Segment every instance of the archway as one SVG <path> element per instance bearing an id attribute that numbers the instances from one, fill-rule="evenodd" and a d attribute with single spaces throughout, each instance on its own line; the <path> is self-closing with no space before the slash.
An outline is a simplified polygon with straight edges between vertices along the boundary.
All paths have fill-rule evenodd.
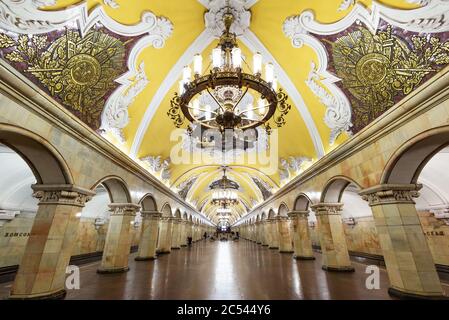
<path id="1" fill-rule="evenodd" d="M 51 296 L 60 297 L 65 295 L 64 284 L 64 278 L 65 270 L 69 262 L 76 236 L 73 230 L 77 230 L 78 222 L 78 216 L 80 209 L 89 198 L 91 192 L 74 186 L 74 181 L 69 168 L 62 155 L 45 139 L 25 129 L 5 124 L 0 124 L 0 154 L 3 172 L 1 181 L 2 187 L 1 203 L 2 209 L 9 213 L 10 218 L 8 222 L 8 247 L 18 243 L 23 244 L 12 249 L 15 254 L 14 260 L 19 266 L 11 292 L 12 298 L 46 297 Z M 46 247 L 52 245 L 59 245 L 59 254 L 56 258 Z M 35 261 L 54 261 L 44 268 Z M 26 241 L 18 241 L 18 237 Z M 11 232 L 15 227 L 17 232 Z M 14 261 L 9 259 L 9 264 Z"/>
<path id="2" fill-rule="evenodd" d="M 314 260 L 315 258 L 313 254 L 311 232 L 309 229 L 309 221 L 316 223 L 316 217 L 312 212 L 312 217 L 309 216 L 309 208 L 311 204 L 310 198 L 307 195 L 303 194 L 298 195 L 294 202 L 293 211 L 289 215 L 291 219 L 290 227 L 293 244 L 294 258 L 298 260 Z M 315 245 L 318 245 L 319 241 L 316 241 Z M 316 239 L 316 232 L 313 233 Z"/>
<path id="3" fill-rule="evenodd" d="M 364 190 L 362 193 L 370 203 L 375 216 L 384 220 L 377 219 L 378 227 L 386 230 L 380 242 L 384 253 L 387 249 L 389 254 L 384 256 L 388 272 L 396 275 L 391 281 L 390 293 L 401 296 L 438 297 L 442 296 L 442 289 L 435 265 L 436 261 L 440 265 L 448 265 L 447 248 L 449 241 L 445 234 L 449 208 L 449 194 L 447 184 L 448 175 L 449 125 L 429 130 L 418 135 L 403 144 L 392 156 L 389 160 L 382 175 L 380 185 Z M 413 263 L 415 269 L 407 274 L 403 272 L 404 262 L 394 257 L 406 254 L 410 257 L 408 264 Z M 423 271 L 427 274 L 425 280 L 420 276 Z M 407 240 L 398 242 L 399 237 Z M 410 286 L 410 281 L 415 282 L 414 286 Z M 393 227 L 398 230 L 393 234 Z"/>

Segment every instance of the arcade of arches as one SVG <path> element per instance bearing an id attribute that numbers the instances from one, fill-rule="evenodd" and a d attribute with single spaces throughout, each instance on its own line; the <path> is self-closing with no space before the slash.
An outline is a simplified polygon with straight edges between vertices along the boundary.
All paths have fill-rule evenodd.
<path id="1" fill-rule="evenodd" d="M 119 0 L 113 1 L 91 0 L 18 1 L 0 0 L 0 55 L 0 297 L 14 299 L 298 299 L 447 299 L 449 292 L 449 23 L 449 2 L 442 0 L 334 0 L 318 1 L 296 0 Z M 205 75 L 217 73 L 214 58 L 226 15 L 231 15 L 240 61 L 238 72 L 255 69 L 260 58 L 266 70 L 274 70 L 275 78 L 263 83 L 282 90 L 277 99 L 285 93 L 288 110 L 279 117 L 254 122 L 271 127 L 271 131 L 259 126 L 249 146 L 227 145 L 191 134 L 187 116 L 174 125 L 173 98 L 178 90 L 191 90 L 195 85 L 184 85 L 193 71 L 200 80 L 197 62 L 202 59 Z M 201 95 L 198 102 L 206 120 L 217 101 Z M 69 288 L 66 280 L 75 265 L 81 282 L 77 289 Z M 242 115 L 253 107 L 253 91 L 243 100 Z M 217 202 L 218 188 L 224 189 L 235 198 Z M 376 278 L 367 281 L 370 269 Z"/>

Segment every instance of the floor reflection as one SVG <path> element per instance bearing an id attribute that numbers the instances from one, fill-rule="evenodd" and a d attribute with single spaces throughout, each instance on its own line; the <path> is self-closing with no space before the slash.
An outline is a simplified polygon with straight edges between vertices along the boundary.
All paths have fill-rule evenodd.
<path id="1" fill-rule="evenodd" d="M 353 262 L 356 271 L 352 273 L 335 273 L 323 271 L 321 267 L 321 256 L 317 253 L 315 261 L 295 261 L 290 254 L 282 254 L 278 252 L 245 240 L 224 242 L 218 241 L 210 242 L 202 241 L 189 248 L 173 250 L 171 254 L 161 256 L 155 261 L 134 261 L 135 254 L 130 256 L 130 271 L 124 274 L 100 275 L 95 272 L 100 262 L 86 265 L 81 268 L 81 289 L 68 291 L 67 299 L 214 299 L 218 300 L 237 299 L 258 299 L 262 300 L 289 299 L 390 299 L 387 293 L 388 287 L 388 278 L 384 269 L 381 270 L 381 290 L 369 290 L 365 288 L 365 265 Z M 10 289 L 10 283 L 0 284 L 0 296 L 7 297 Z"/>

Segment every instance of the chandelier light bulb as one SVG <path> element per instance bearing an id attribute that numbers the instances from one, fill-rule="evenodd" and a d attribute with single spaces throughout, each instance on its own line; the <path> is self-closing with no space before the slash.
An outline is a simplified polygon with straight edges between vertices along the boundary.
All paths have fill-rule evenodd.
<path id="1" fill-rule="evenodd" d="M 265 100 L 263 99 L 259 99 L 258 102 L 258 107 L 257 112 L 258 110 L 259 115 L 263 116 L 266 112 Z"/>
<path id="2" fill-rule="evenodd" d="M 232 49 L 232 63 L 234 68 L 241 68 L 242 60 L 241 49 L 236 47 Z"/>
<path id="3" fill-rule="evenodd" d="M 246 115 L 248 119 L 254 119 L 254 110 L 253 110 L 254 108 L 252 104 L 248 104 L 247 109 Z"/>
<path id="4" fill-rule="evenodd" d="M 200 109 L 199 111 L 200 106 L 199 101 L 198 99 L 194 99 L 192 104 L 193 114 L 196 118 L 197 117 L 200 115 Z"/>
<path id="5" fill-rule="evenodd" d="M 272 83 L 271 84 L 273 90 L 276 91 L 277 91 L 278 87 L 278 80 L 276 76 L 275 76 Z"/>
<path id="6" fill-rule="evenodd" d="M 255 53 L 253 57 L 253 72 L 254 74 L 258 74 L 260 75 L 262 71 L 262 55 L 259 53 Z"/>
<path id="7" fill-rule="evenodd" d="M 213 68 L 220 68 L 222 65 L 222 52 L 220 48 L 216 48 L 212 50 L 212 60 Z"/>
<path id="8" fill-rule="evenodd" d="M 192 71 L 190 67 L 189 66 L 185 66 L 183 69 L 183 81 L 186 83 L 190 82 L 191 78 L 191 75 Z"/>
<path id="9" fill-rule="evenodd" d="M 274 79 L 274 67 L 272 63 L 267 63 L 265 67 L 265 80 L 269 83 L 273 83 Z"/>
<path id="10" fill-rule="evenodd" d="M 184 80 L 180 80 L 179 83 L 179 94 L 182 95 L 184 94 L 185 90 L 184 84 L 185 84 Z"/>
<path id="11" fill-rule="evenodd" d="M 203 60 L 201 55 L 200 54 L 196 54 L 194 57 L 193 62 L 193 67 L 195 76 L 196 75 L 201 75 L 202 71 L 202 60 Z"/>
<path id="12" fill-rule="evenodd" d="M 205 113 L 205 118 L 206 120 L 210 120 L 212 117 L 211 107 L 210 105 L 206 105 L 205 108 L 206 112 Z"/>

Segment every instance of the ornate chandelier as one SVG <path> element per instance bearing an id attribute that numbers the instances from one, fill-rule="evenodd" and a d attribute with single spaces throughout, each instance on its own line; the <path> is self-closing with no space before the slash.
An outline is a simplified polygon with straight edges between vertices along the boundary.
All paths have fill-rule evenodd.
<path id="1" fill-rule="evenodd" d="M 179 128 L 183 125 L 186 119 L 193 124 L 197 124 L 206 129 L 216 129 L 223 133 L 226 129 L 243 130 L 264 126 L 268 134 L 272 131 L 269 121 L 273 120 L 277 127 L 281 127 L 286 123 L 284 117 L 292 107 L 287 102 L 288 97 L 281 89 L 277 90 L 277 81 L 272 63 L 266 63 L 264 79 L 262 77 L 262 56 L 259 52 L 253 55 L 253 71 L 249 73 L 243 72 L 243 63 L 248 66 L 237 43 L 236 35 L 230 32 L 231 25 L 234 21 L 234 17 L 228 6 L 228 12 L 223 15 L 225 29 L 216 48 L 212 50 L 212 64 L 210 73 L 202 75 L 203 69 L 202 58 L 200 54 L 195 55 L 193 61 L 193 80 L 192 76 L 192 68 L 188 66 L 184 67 L 182 79 L 179 83 L 179 93 L 176 93 L 171 102 L 171 106 L 167 114 L 173 121 L 175 126 Z M 191 132 L 192 128 L 188 125 L 187 131 Z"/>
<path id="2" fill-rule="evenodd" d="M 239 200 L 236 190 L 240 189 L 237 183 L 233 181 L 228 179 L 226 175 L 226 166 L 223 169 L 223 175 L 221 179 L 214 182 L 209 187 L 214 190 L 212 196 L 211 204 L 215 205 L 225 207 L 238 204 Z"/>

